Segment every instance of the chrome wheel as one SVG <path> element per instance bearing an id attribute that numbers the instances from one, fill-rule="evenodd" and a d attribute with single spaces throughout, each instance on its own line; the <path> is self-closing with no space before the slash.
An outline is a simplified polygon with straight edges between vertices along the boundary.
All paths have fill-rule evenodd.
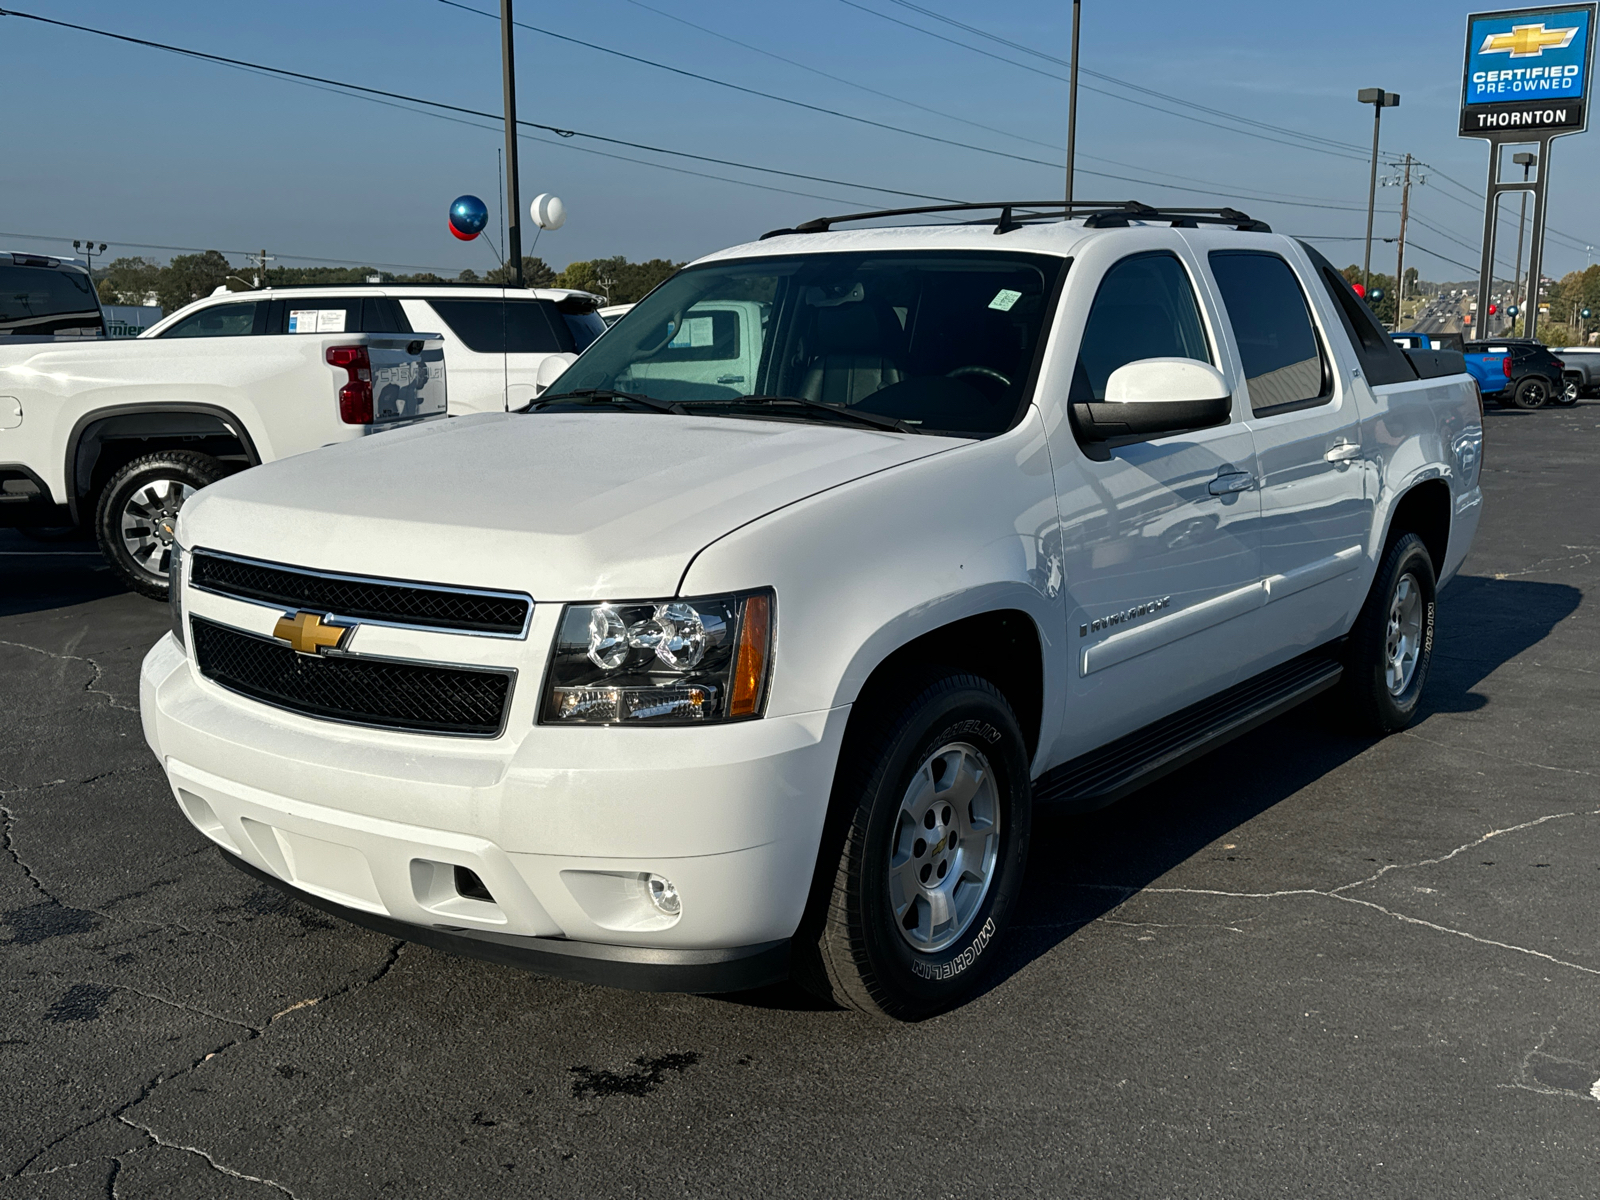
<path id="1" fill-rule="evenodd" d="M 1391 695 L 1398 696 L 1404 692 L 1414 677 L 1421 648 L 1423 617 L 1423 602 L 1421 590 L 1412 575 L 1408 573 L 1400 577 L 1391 596 L 1387 621 L 1385 681 Z"/>
<path id="2" fill-rule="evenodd" d="M 1566 406 L 1575 405 L 1579 398 L 1580 388 L 1577 382 L 1569 379 L 1564 382 L 1561 403 Z"/>
<path id="3" fill-rule="evenodd" d="M 124 548 L 137 565 L 152 574 L 164 578 L 169 571 L 177 514 L 182 505 L 197 490 L 182 482 L 174 479 L 156 479 L 139 487 L 129 496 L 120 515 L 120 532 Z"/>
<path id="4" fill-rule="evenodd" d="M 1000 841 L 1000 802 L 992 769 L 983 754 L 969 743 L 949 743 L 930 753 L 915 773 L 903 797 L 890 844 L 888 879 L 891 907 L 902 937 L 918 953 L 935 953 L 953 944 L 967 931 L 989 891 L 995 873 Z"/>

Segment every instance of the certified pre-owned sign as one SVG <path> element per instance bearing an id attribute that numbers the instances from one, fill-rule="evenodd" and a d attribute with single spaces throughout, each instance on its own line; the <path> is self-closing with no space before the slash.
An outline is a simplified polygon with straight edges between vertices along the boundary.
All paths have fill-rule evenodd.
<path id="1" fill-rule="evenodd" d="M 1577 132 L 1586 128 L 1586 103 L 1596 5 L 1586 4 L 1473 14 L 1469 17 L 1460 134 L 1488 136 L 1523 130 Z"/>

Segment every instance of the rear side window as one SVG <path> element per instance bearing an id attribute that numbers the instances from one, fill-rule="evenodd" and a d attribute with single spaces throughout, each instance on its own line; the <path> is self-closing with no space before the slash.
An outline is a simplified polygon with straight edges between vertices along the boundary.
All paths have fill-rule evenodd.
<path id="1" fill-rule="evenodd" d="M 254 332 L 257 311 L 261 306 L 259 302 L 240 302 L 210 306 L 190 314 L 159 335 L 164 338 L 247 336 Z"/>
<path id="2" fill-rule="evenodd" d="M 473 352 L 494 354 L 507 353 L 552 353 L 569 349 L 570 337 L 563 339 L 553 326 L 545 305 L 536 300 L 430 299 L 429 303 L 454 334 Z"/>
<path id="3" fill-rule="evenodd" d="M 572 340 L 571 350 L 575 353 L 581 353 L 607 329 L 607 323 L 594 311 L 579 313 L 569 312 L 562 310 L 560 314 L 566 328 Z"/>
<path id="4" fill-rule="evenodd" d="M 1131 256 L 1115 264 L 1101 281 L 1086 323 L 1070 396 L 1073 402 L 1103 401 L 1109 376 L 1120 366 L 1148 358 L 1179 357 L 1214 363 L 1189 276 L 1175 255 L 1161 252 Z"/>
<path id="5" fill-rule="evenodd" d="M 274 300 L 262 326 L 261 332 L 277 334 L 367 333 L 386 334 L 412 332 L 411 327 L 398 301 L 382 296 L 326 297 L 295 297 L 291 294 L 287 299 Z"/>
<path id="6" fill-rule="evenodd" d="M 1386 333 L 1370 310 L 1345 279 L 1320 252 L 1301 241 L 1301 246 L 1310 259 L 1339 314 L 1341 322 L 1353 345 L 1369 384 L 1378 385 L 1411 381 L 1417 377 L 1405 355 Z"/>
<path id="7" fill-rule="evenodd" d="M 1239 350 L 1253 413 L 1262 415 L 1325 402 L 1331 393 L 1321 351 L 1302 289 L 1286 261 L 1274 254 L 1245 251 L 1217 251 L 1208 255 Z"/>
<path id="8" fill-rule="evenodd" d="M 103 321 L 97 297 L 86 273 L 56 266 L 31 266 L 11 265 L 7 254 L 7 265 L 0 265 L 0 336 L 93 336 L 103 332 Z"/>

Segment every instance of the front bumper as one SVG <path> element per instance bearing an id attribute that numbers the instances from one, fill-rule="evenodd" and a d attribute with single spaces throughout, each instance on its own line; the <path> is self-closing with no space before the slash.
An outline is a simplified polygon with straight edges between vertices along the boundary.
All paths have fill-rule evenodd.
<path id="1" fill-rule="evenodd" d="M 550 728 L 529 724 L 489 743 L 353 728 L 288 713 L 233 695 L 200 678 L 170 634 L 147 655 L 140 680 L 144 730 L 189 821 L 248 870 L 327 909 L 390 934 L 558 975 L 649 990 L 727 990 L 767 983 L 785 970 L 787 946 L 805 908 L 847 708 L 698 729 Z M 674 919 L 650 904 L 644 882 L 653 873 L 672 880 L 682 904 Z M 490 899 L 460 892 L 456 867 L 481 879 Z"/>

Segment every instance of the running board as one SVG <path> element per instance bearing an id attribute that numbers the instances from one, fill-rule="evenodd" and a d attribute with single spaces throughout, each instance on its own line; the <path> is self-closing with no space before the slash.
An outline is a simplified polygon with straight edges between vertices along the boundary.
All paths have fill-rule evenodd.
<path id="1" fill-rule="evenodd" d="M 1060 805 L 1084 812 L 1103 807 L 1276 717 L 1339 682 L 1343 669 L 1340 658 L 1341 643 L 1335 642 L 1298 657 L 1047 771 L 1032 784 L 1035 803 Z"/>

